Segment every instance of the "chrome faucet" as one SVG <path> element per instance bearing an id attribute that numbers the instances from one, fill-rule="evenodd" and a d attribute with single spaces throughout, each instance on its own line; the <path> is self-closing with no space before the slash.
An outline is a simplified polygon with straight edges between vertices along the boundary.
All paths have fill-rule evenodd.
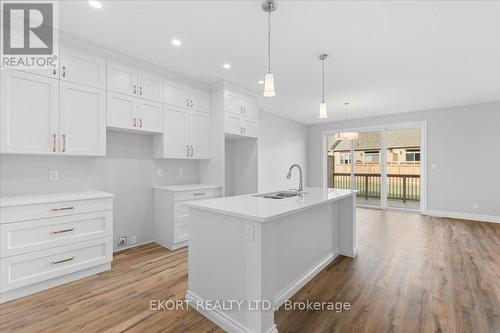
<path id="1" fill-rule="evenodd" d="M 304 193 L 303 192 L 302 172 L 301 166 L 297 164 L 293 164 L 289 169 L 288 173 L 286 177 L 288 179 L 292 178 L 291 177 L 291 172 L 294 167 L 296 167 L 299 171 L 299 186 L 298 190 L 295 190 L 300 194 Z"/>

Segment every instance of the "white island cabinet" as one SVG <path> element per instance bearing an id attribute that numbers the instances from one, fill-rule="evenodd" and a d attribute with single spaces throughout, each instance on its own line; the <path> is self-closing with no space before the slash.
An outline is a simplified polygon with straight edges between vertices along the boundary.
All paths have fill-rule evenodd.
<path id="1" fill-rule="evenodd" d="M 4 302 L 111 269 L 113 234 L 113 194 L 97 191 L 65 193 L 10 197 L 1 197 L 0 202 L 0 303 Z"/>
<path id="2" fill-rule="evenodd" d="M 187 205 L 189 201 L 220 197 L 221 195 L 221 187 L 217 185 L 195 184 L 189 185 L 154 186 L 154 241 L 158 244 L 172 250 L 174 250 L 188 245 L 189 235 L 189 217 Z"/>
<path id="3" fill-rule="evenodd" d="M 186 297 L 192 306 L 228 332 L 278 332 L 274 320 L 274 311 L 321 271 L 339 255 L 356 256 L 355 191 L 336 189 L 306 188 L 303 197 L 298 196 L 281 199 L 266 198 L 262 195 L 254 194 L 205 200 L 189 203 L 190 244 L 189 253 L 189 287 Z M 208 305 L 215 300 L 226 305 L 220 309 L 207 309 Z"/>

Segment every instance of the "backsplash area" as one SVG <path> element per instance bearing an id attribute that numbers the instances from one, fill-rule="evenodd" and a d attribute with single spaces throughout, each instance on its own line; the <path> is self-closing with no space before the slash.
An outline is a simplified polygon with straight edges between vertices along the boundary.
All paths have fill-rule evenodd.
<path id="1" fill-rule="evenodd" d="M 107 131 L 107 155 L 103 157 L 40 156 L 34 155 L 0 155 L 0 196 L 39 194 L 61 192 L 71 192 L 87 190 L 101 190 L 115 194 L 114 205 L 114 248 L 117 249 L 117 236 L 136 236 L 137 244 L 148 242 L 152 240 L 153 227 L 153 185 L 162 185 L 199 183 L 198 161 L 190 160 L 152 159 L 152 135 L 146 135 Z M 55 170 L 57 174 L 57 180 L 50 180 L 50 176 L 54 176 Z"/>

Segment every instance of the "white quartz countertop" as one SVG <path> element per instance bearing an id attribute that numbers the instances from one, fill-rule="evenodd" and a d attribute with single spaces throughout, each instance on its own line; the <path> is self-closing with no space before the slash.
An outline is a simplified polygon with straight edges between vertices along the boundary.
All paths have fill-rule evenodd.
<path id="1" fill-rule="evenodd" d="M 220 185 L 200 184 L 187 184 L 183 185 L 179 185 L 159 186 L 160 185 L 154 186 L 154 189 L 169 191 L 175 192 L 182 191 L 198 190 L 211 189 L 220 188 L 221 186 Z"/>
<path id="2" fill-rule="evenodd" d="M 252 194 L 195 201 L 187 203 L 189 207 L 247 219 L 264 222 L 318 206 L 350 196 L 354 195 L 357 191 L 346 190 L 342 189 L 328 189 L 312 187 L 306 187 L 304 190 L 305 193 L 301 199 L 299 196 L 282 199 L 273 199 L 258 197 L 263 194 Z"/>
<path id="3" fill-rule="evenodd" d="M 96 199 L 113 197 L 114 195 L 110 193 L 99 191 L 84 191 L 80 192 L 60 193 L 32 195 L 15 196 L 5 197 L 0 197 L 0 207 L 5 207 L 25 205 L 46 203 L 67 201 L 82 200 Z"/>

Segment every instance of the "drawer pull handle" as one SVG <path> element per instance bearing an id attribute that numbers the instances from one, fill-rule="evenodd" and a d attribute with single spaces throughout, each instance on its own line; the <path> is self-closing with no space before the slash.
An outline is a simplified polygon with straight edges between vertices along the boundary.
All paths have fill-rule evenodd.
<path id="1" fill-rule="evenodd" d="M 75 259 L 75 257 L 71 257 L 71 258 L 64 259 L 57 261 L 52 261 L 51 264 L 56 265 L 56 264 L 60 264 L 62 263 L 71 261 Z"/>
<path id="2" fill-rule="evenodd" d="M 196 196 L 205 195 L 205 192 L 198 192 L 193 194 Z"/>
<path id="3" fill-rule="evenodd" d="M 51 208 L 50 211 L 56 212 L 57 211 L 61 211 L 72 210 L 76 208 L 73 206 L 70 207 L 55 208 Z"/>
<path id="4" fill-rule="evenodd" d="M 57 234 L 69 232 L 74 231 L 74 228 L 68 228 L 70 229 L 66 229 L 55 231 L 51 231 L 51 234 Z"/>

